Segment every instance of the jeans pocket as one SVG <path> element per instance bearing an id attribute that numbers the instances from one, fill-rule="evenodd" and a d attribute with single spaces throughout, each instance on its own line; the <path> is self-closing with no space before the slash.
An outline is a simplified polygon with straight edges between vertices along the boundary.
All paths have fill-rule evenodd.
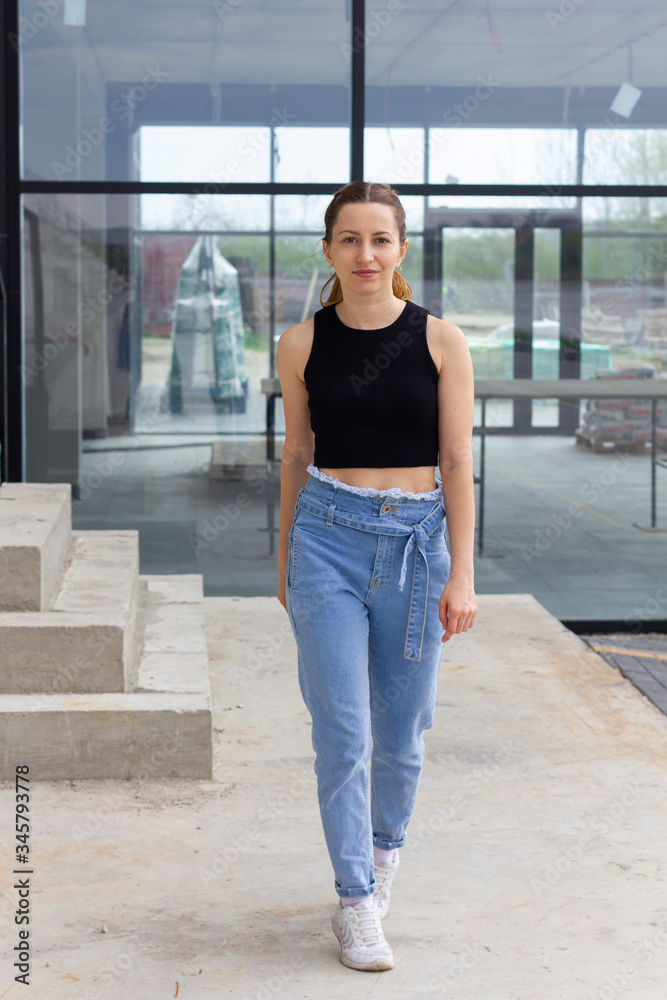
<path id="1" fill-rule="evenodd" d="M 288 537 L 288 554 L 286 578 L 286 586 L 291 591 L 294 585 L 296 569 L 296 560 L 298 546 L 297 539 L 297 526 L 300 516 L 303 512 L 303 508 L 297 503 L 291 528 Z"/>
<path id="2" fill-rule="evenodd" d="M 288 551 L 286 577 L 286 586 L 288 591 L 291 591 L 293 583 L 295 556 L 294 522 L 288 534 Z"/>

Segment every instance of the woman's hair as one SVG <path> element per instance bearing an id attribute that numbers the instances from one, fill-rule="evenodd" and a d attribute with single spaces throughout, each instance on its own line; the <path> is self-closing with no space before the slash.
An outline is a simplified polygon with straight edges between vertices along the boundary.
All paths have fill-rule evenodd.
<path id="1" fill-rule="evenodd" d="M 405 211 L 395 191 L 389 185 L 360 181 L 354 181 L 339 189 L 326 209 L 324 217 L 325 229 L 324 239 L 329 246 L 332 241 L 332 232 L 342 206 L 351 203 L 375 203 L 387 205 L 393 209 L 395 222 L 399 232 L 399 241 L 401 245 L 405 242 L 406 230 L 406 218 Z M 322 288 L 320 294 L 320 303 L 324 306 L 332 305 L 343 300 L 342 289 L 337 275 L 332 275 Z M 399 272 L 394 270 L 392 282 L 393 295 L 406 301 L 412 298 L 412 288 Z M 322 301 L 322 295 L 330 281 L 334 281 L 326 303 Z"/>

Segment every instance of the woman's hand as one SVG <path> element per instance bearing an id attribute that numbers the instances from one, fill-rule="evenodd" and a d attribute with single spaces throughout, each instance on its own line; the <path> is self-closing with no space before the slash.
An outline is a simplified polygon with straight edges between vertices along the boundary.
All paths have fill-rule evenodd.
<path id="1" fill-rule="evenodd" d="M 283 578 L 279 579 L 277 598 L 279 602 L 287 613 L 286 596 L 286 580 L 283 576 Z"/>
<path id="2" fill-rule="evenodd" d="M 439 602 L 439 617 L 445 631 L 441 639 L 443 643 L 449 640 L 452 636 L 466 631 L 474 625 L 477 611 L 477 604 L 474 589 L 474 585 L 471 581 L 459 579 L 451 576 L 443 589 Z"/>

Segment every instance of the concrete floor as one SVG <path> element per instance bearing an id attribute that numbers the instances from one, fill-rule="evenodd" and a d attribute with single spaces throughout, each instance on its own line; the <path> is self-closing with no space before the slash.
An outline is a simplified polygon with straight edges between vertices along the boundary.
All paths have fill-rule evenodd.
<path id="1" fill-rule="evenodd" d="M 461 1000 L 663 1000 L 667 975 L 667 916 L 665 822 L 667 806 L 667 719 L 629 683 L 528 595 L 482 596 L 476 628 L 444 645 L 435 726 L 426 733 L 427 754 L 419 794 L 384 928 L 396 957 L 393 971 L 366 974 L 342 967 L 328 920 L 336 900 L 317 807 L 309 722 L 296 680 L 296 650 L 286 613 L 274 598 L 209 598 L 205 600 L 213 685 L 216 761 L 213 781 L 171 780 L 44 782 L 32 774 L 32 995 L 42 1000 L 165 1000 L 172 997 L 235 997 L 247 1000 L 450 998 Z M 12 864 L 14 788 L 1 785 L 0 997 L 20 995 L 11 965 L 16 936 Z"/>
<path id="2" fill-rule="evenodd" d="M 596 454 L 567 437 L 495 437 L 487 441 L 487 453 L 484 555 L 475 559 L 477 593 L 531 593 L 560 620 L 667 619 L 667 590 L 667 469 L 657 469 L 658 524 L 663 530 L 657 534 L 640 530 L 634 522 L 647 525 L 650 519 L 650 455 Z M 211 456 L 211 444 L 123 453 L 121 462 L 84 501 L 73 502 L 73 526 L 78 529 L 140 529 L 141 573 L 203 573 L 206 596 L 273 596 L 277 590 L 276 554 L 271 555 L 267 527 L 267 491 L 265 479 L 209 481 L 207 472 Z M 274 554 L 278 545 L 279 482 L 275 489 Z M 88 451 L 84 465 L 94 470 L 104 456 Z M 244 493 L 244 503 L 230 519 L 224 516 Z M 572 503 L 578 504 L 576 516 L 569 513 Z M 479 438 L 473 442 L 478 454 Z"/>

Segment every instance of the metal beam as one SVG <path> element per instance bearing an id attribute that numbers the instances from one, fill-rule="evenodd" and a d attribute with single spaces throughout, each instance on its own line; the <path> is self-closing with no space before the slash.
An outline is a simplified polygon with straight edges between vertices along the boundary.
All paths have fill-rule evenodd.
<path id="1" fill-rule="evenodd" d="M 23 481 L 23 424 L 22 385 L 20 371 L 22 356 L 21 299 L 21 214 L 19 146 L 19 104 L 18 55 L 20 43 L 18 39 L 18 0 L 6 0 L 3 9 L 3 35 L 0 74 L 4 109 L 0 114 L 0 135 L 3 141 L 3 153 L 0 157 L 0 266 L 4 279 L 6 298 L 2 348 L 0 352 L 0 390 L 3 396 L 2 416 L 2 455 L 1 478 L 5 481 Z"/>
<path id="2" fill-rule="evenodd" d="M 364 157 L 365 93 L 365 0 L 353 0 L 352 5 L 351 34 L 351 106 L 350 135 L 350 180 L 363 180 Z"/>

